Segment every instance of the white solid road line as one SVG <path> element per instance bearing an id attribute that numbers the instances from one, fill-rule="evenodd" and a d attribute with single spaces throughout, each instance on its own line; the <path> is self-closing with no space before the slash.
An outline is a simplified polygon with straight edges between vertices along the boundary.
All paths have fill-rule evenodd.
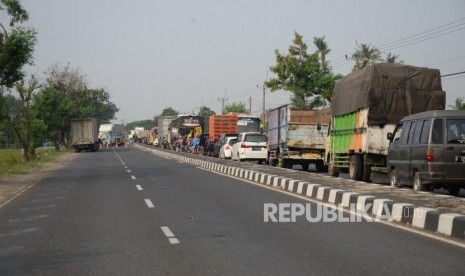
<path id="1" fill-rule="evenodd" d="M 154 208 L 154 205 L 150 199 L 144 199 L 145 202 L 149 209 L 150 208 Z"/>
<path id="2" fill-rule="evenodd" d="M 141 191 L 143 190 L 141 186 L 140 185 L 136 185 L 136 188 Z"/>
<path id="3" fill-rule="evenodd" d="M 134 180 L 137 178 L 133 175 L 131 175 L 131 178 Z"/>

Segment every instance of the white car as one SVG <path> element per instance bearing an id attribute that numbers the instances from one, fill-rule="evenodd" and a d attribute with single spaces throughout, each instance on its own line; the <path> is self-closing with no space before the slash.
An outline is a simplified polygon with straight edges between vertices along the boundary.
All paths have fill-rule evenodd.
<path id="1" fill-rule="evenodd" d="M 232 152 L 232 147 L 236 141 L 237 138 L 235 137 L 226 137 L 226 141 L 224 145 L 220 148 L 219 157 L 221 159 L 227 159 L 231 158 Z"/>
<path id="2" fill-rule="evenodd" d="M 237 160 L 240 162 L 246 160 L 257 160 L 260 165 L 264 161 L 266 161 L 268 153 L 267 144 L 267 135 L 256 132 L 245 132 L 239 134 L 236 142 L 233 146 L 232 153 L 232 160 Z"/>

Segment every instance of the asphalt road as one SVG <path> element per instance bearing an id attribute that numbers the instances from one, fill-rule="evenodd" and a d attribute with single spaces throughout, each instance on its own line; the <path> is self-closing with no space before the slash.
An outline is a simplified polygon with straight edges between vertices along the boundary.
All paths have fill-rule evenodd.
<path id="1" fill-rule="evenodd" d="M 330 274 L 351 275 L 429 275 L 433 274 L 465 275 L 463 260 L 465 249 L 382 224 L 365 222 L 353 223 L 322 222 L 312 223 L 302 219 L 294 223 L 263 223 L 263 203 L 309 203 L 302 199 L 227 177 L 219 175 L 171 160 L 162 159 L 136 149 L 120 149 L 114 152 L 83 153 L 68 166 L 57 171 L 50 177 L 44 179 L 0 210 L 0 275 L 326 275 Z M 312 203 L 312 210 L 316 210 L 316 204 Z"/>

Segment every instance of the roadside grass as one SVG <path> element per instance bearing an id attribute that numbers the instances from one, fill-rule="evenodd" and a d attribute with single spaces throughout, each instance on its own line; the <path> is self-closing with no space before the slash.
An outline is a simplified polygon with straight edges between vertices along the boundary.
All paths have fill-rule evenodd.
<path id="1" fill-rule="evenodd" d="M 45 163 L 55 162 L 59 156 L 61 156 L 71 152 L 66 150 L 64 151 L 55 151 L 54 149 L 42 150 L 36 150 L 36 156 L 31 157 L 30 162 L 22 164 L 21 153 L 21 149 L 0 149 L 0 177 L 13 174 L 25 174 L 29 172 L 35 168 L 41 167 Z"/>

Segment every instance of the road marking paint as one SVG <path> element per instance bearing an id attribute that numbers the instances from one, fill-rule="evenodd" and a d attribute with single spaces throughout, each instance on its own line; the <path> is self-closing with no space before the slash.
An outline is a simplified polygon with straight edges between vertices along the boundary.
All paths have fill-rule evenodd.
<path id="1" fill-rule="evenodd" d="M 149 209 L 150 208 L 154 208 L 154 205 L 150 199 L 144 199 L 145 202 Z"/>
<path id="2" fill-rule="evenodd" d="M 175 237 L 174 233 L 170 230 L 168 226 L 162 226 L 160 227 L 163 232 L 167 238 L 171 238 Z"/>
<path id="3" fill-rule="evenodd" d="M 131 170 L 127 170 L 128 173 L 131 173 Z"/>
<path id="4" fill-rule="evenodd" d="M 143 190 L 141 186 L 140 185 L 136 185 L 136 188 L 141 191 Z"/>
<path id="5" fill-rule="evenodd" d="M 127 165 L 126 167 L 125 165 L 125 169 L 128 169 Z"/>
<path id="6" fill-rule="evenodd" d="M 122 165 L 126 165 L 123 161 L 122 164 Z"/>
<path id="7" fill-rule="evenodd" d="M 131 178 L 134 180 L 137 178 L 133 175 L 131 175 Z"/>
<path id="8" fill-rule="evenodd" d="M 171 245 L 172 244 L 179 244 L 180 243 L 178 239 L 176 238 L 170 238 L 168 239 Z"/>

